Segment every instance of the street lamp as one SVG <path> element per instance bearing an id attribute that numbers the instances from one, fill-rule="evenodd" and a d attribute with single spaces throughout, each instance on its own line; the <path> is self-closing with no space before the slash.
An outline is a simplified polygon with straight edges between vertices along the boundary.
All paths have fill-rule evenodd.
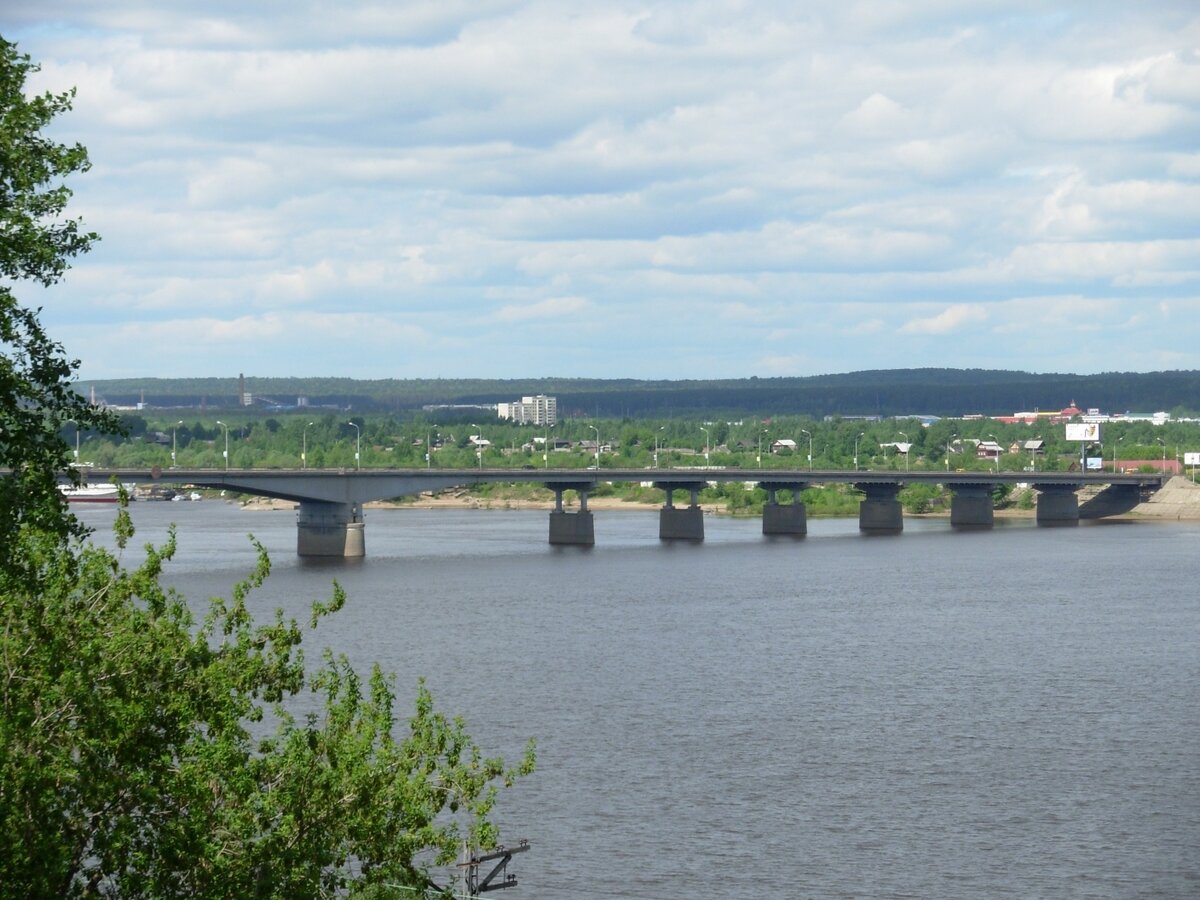
<path id="1" fill-rule="evenodd" d="M 958 437 L 957 433 L 954 433 L 947 438 L 946 447 L 946 456 L 945 454 L 946 468 L 947 472 L 949 472 L 950 468 L 951 442 Z"/>
<path id="2" fill-rule="evenodd" d="M 67 419 L 63 421 L 70 422 L 75 425 L 75 444 L 74 457 L 75 465 L 78 466 L 80 454 L 80 431 L 78 422 L 74 419 Z"/>
<path id="3" fill-rule="evenodd" d="M 758 448 L 756 462 L 760 467 L 762 463 L 761 448 L 763 435 L 768 433 L 768 429 L 763 429 L 758 436 Z"/>
<path id="4" fill-rule="evenodd" d="M 590 424 L 588 427 L 595 432 L 596 439 L 595 460 L 595 467 L 598 471 L 600 466 L 600 437 L 598 427 Z"/>
<path id="5" fill-rule="evenodd" d="M 859 433 L 855 438 L 854 461 L 855 472 L 859 471 L 859 440 L 865 436 L 865 433 Z"/>
<path id="6" fill-rule="evenodd" d="M 546 426 L 543 448 L 543 454 L 544 468 L 548 469 L 549 449 L 549 433 L 556 423 L 550 424 Z"/>
<path id="7" fill-rule="evenodd" d="M 483 439 L 481 426 L 475 423 L 470 423 L 473 428 L 480 429 L 475 436 L 475 440 L 477 448 L 477 456 L 479 469 L 482 470 Z"/>
<path id="8" fill-rule="evenodd" d="M 355 456 L 356 466 L 356 470 L 361 468 L 361 460 L 360 456 L 361 446 L 361 427 L 352 421 L 351 421 L 346 423 L 356 428 L 356 451 Z"/>
<path id="9" fill-rule="evenodd" d="M 908 436 L 905 432 L 899 431 L 898 433 L 905 438 L 905 472 L 909 471 L 909 453 L 911 446 Z"/>
<path id="10" fill-rule="evenodd" d="M 177 434 L 177 427 L 183 424 L 183 420 L 179 420 L 172 428 L 172 452 L 171 454 L 172 468 L 176 468 Z M 77 451 L 77 458 L 78 456 L 78 449 Z"/>
<path id="11" fill-rule="evenodd" d="M 996 448 L 995 455 L 995 469 L 997 474 L 999 473 L 1000 447 L 994 434 L 988 434 L 988 436 L 993 442 Z"/>
<path id="12" fill-rule="evenodd" d="M 710 449 L 709 436 L 709 432 L 708 428 L 701 426 L 700 429 L 704 432 L 706 437 L 705 444 L 705 463 L 707 468 L 709 463 Z"/>
<path id="13" fill-rule="evenodd" d="M 810 472 L 813 468 L 813 443 L 812 434 L 808 431 L 802 428 L 800 432 L 808 436 L 808 458 L 807 456 Z"/>
<path id="14" fill-rule="evenodd" d="M 1112 466 L 1112 470 L 1115 474 L 1117 470 L 1118 446 L 1120 442 L 1124 440 L 1124 436 L 1116 440 L 1113 444 Z"/>
<path id="15" fill-rule="evenodd" d="M 665 430 L 665 426 L 660 426 L 658 430 L 655 434 L 654 465 L 656 469 L 659 467 L 659 433 Z"/>
<path id="16" fill-rule="evenodd" d="M 1160 472 L 1166 472 L 1165 460 L 1166 462 L 1166 445 L 1164 440 L 1159 438 L 1154 439 L 1162 445 L 1163 449 L 1162 454 L 1162 464 L 1160 468 Z"/>
<path id="17" fill-rule="evenodd" d="M 228 433 L 228 425 L 218 419 L 216 423 L 224 429 L 224 439 L 225 447 L 223 457 L 224 455 L 224 468 L 228 472 L 229 464 Z"/>
<path id="18" fill-rule="evenodd" d="M 1035 445 L 1031 451 L 1033 472 L 1037 472 L 1036 466 L 1036 462 L 1038 450 L 1037 444 L 1042 441 L 1041 435 L 1036 435 L 1034 439 Z"/>
<path id="19" fill-rule="evenodd" d="M 302 434 L 302 452 L 301 456 L 302 460 L 302 469 L 306 469 L 307 465 L 306 458 L 306 449 L 307 443 L 306 436 L 307 428 L 315 424 L 313 422 L 309 422 L 303 427 Z"/>

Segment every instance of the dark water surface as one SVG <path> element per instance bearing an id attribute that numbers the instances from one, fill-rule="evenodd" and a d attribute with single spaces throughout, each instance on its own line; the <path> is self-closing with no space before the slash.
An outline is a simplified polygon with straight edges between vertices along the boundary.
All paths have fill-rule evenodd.
<path id="1" fill-rule="evenodd" d="M 162 540 L 168 521 L 179 525 L 180 549 L 167 577 L 194 600 L 224 592 L 249 570 L 255 556 L 244 535 L 252 531 L 271 551 L 275 571 L 251 604 L 265 617 L 279 605 L 301 619 L 336 577 L 349 593 L 347 608 L 323 626 L 308 654 L 327 644 L 364 668 L 374 660 L 396 673 L 403 715 L 417 677 L 424 674 L 441 708 L 466 716 L 471 734 L 488 750 L 516 759 L 529 735 L 539 738 L 539 771 L 502 797 L 498 817 L 507 841 L 528 837 L 534 850 L 517 859 L 515 898 L 1072 897 L 1200 897 L 1200 523 L 1084 524 L 1077 528 L 1039 529 L 1027 522 L 1003 523 L 986 533 L 952 533 L 945 521 L 910 521 L 899 538 L 862 538 L 854 520 L 813 520 L 807 540 L 764 540 L 758 520 L 707 519 L 704 545 L 661 545 L 653 513 L 598 511 L 595 549 L 550 548 L 545 512 L 370 510 L 365 561 L 310 562 L 296 558 L 293 512 L 247 512 L 222 502 L 133 504 L 139 540 Z M 112 510 L 86 510 L 83 516 L 102 531 Z"/>

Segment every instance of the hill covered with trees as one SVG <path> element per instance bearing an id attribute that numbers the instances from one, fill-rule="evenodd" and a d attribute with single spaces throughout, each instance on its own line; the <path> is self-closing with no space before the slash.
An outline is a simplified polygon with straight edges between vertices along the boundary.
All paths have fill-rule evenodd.
<path id="1" fill-rule="evenodd" d="M 245 388 L 258 407 L 294 407 L 302 397 L 309 406 L 397 413 L 432 405 L 492 404 L 539 392 L 557 396 L 560 416 L 584 415 L 622 418 L 755 415 L 860 416 L 999 414 L 1038 409 L 1059 409 L 1072 402 L 1110 412 L 1200 410 L 1200 370 L 1143 373 L 1041 374 L 1001 370 L 922 368 L 866 371 L 816 376 L 709 380 L 659 380 L 560 378 L 500 379 L 364 379 L 308 377 L 280 378 L 245 377 Z M 228 408 L 238 405 L 238 378 L 145 379 L 80 382 L 78 389 L 116 405 L 131 405 L 143 400 L 150 406 Z"/>

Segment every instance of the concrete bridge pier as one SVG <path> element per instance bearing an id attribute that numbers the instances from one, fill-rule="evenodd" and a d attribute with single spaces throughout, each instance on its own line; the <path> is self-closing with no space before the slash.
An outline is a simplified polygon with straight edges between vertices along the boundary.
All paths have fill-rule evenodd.
<path id="1" fill-rule="evenodd" d="M 1039 526 L 1077 525 L 1080 519 L 1078 500 L 1076 493 L 1077 486 L 1057 484 L 1035 484 L 1034 486 L 1038 492 L 1036 508 L 1036 519 Z"/>
<path id="2" fill-rule="evenodd" d="M 589 485 L 570 485 L 552 484 L 546 486 L 555 492 L 555 508 L 550 512 L 549 527 L 549 544 L 554 545 L 593 546 L 595 542 L 593 515 L 587 507 Z M 570 489 L 576 490 L 580 501 L 580 508 L 578 512 L 571 513 L 564 510 L 562 498 L 564 491 Z"/>
<path id="3" fill-rule="evenodd" d="M 979 530 L 992 528 L 994 524 L 994 508 L 991 484 L 964 484 L 954 486 L 951 507 L 951 524 L 955 529 L 970 530 Z"/>
<path id="4" fill-rule="evenodd" d="M 698 493 L 706 483 L 657 483 L 655 486 L 665 491 L 665 503 L 660 512 L 660 540 L 677 540 L 699 542 L 704 541 L 704 527 L 702 510 L 698 504 Z M 677 487 L 690 491 L 690 506 L 683 508 L 674 507 L 673 492 Z"/>
<path id="5" fill-rule="evenodd" d="M 901 504 L 897 498 L 901 485 L 894 483 L 856 483 L 854 487 L 866 495 L 860 504 L 859 519 L 860 531 L 867 534 L 900 534 L 903 529 L 903 516 Z"/>
<path id="6" fill-rule="evenodd" d="M 365 526 L 361 508 L 358 503 L 347 503 L 312 500 L 300 500 L 297 510 L 297 554 L 302 557 L 329 557 L 360 558 L 365 556 Z"/>
<path id="7" fill-rule="evenodd" d="M 798 497 L 806 485 L 802 483 L 770 484 L 764 483 L 760 485 L 767 491 L 768 499 L 763 508 L 762 531 L 763 535 L 776 535 L 805 536 L 807 532 L 806 506 Z M 791 504 L 783 505 L 777 502 L 777 492 L 782 489 L 792 490 L 793 499 Z"/>

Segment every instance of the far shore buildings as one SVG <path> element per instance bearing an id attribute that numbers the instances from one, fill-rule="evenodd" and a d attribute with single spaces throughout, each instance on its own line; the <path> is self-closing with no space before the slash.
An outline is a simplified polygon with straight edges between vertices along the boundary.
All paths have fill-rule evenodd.
<path id="1" fill-rule="evenodd" d="M 557 404 L 556 397 L 543 395 L 524 396 L 518 401 L 497 404 L 497 414 L 499 418 L 508 419 L 517 424 L 543 426 L 553 426 L 557 420 Z"/>

